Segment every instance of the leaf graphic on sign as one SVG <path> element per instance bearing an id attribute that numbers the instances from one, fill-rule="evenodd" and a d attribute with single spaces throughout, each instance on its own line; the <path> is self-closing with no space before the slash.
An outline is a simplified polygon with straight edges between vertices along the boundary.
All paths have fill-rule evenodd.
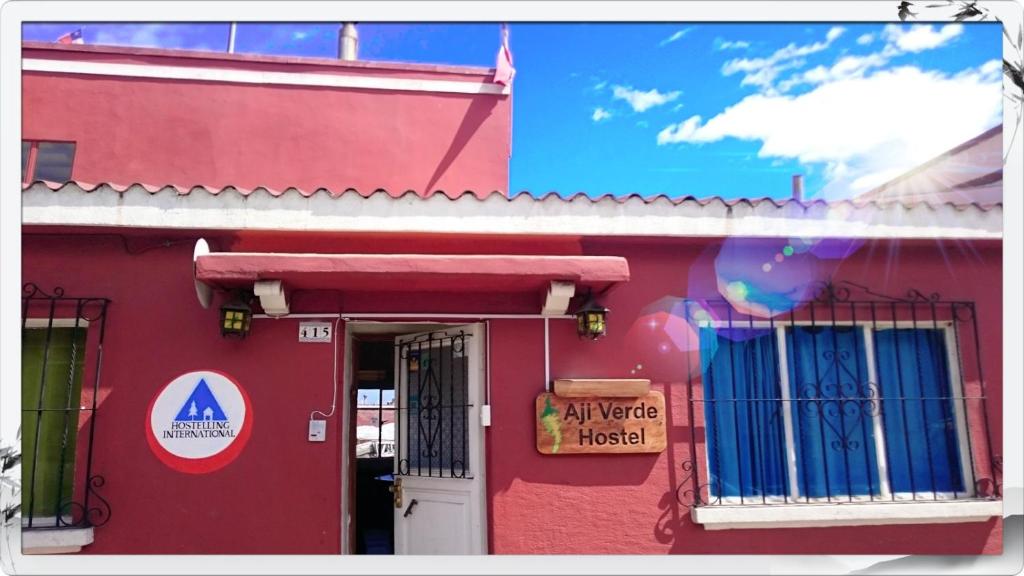
<path id="1" fill-rule="evenodd" d="M 562 439 L 561 432 L 560 420 L 558 411 L 552 406 L 550 396 L 545 399 L 545 407 L 540 416 L 541 422 L 547 432 L 551 435 L 554 440 L 552 447 L 552 453 L 557 453 Z"/>

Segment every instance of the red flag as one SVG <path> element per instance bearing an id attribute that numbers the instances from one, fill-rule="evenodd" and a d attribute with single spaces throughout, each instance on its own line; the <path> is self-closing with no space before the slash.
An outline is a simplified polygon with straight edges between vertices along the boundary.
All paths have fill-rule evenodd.
<path id="1" fill-rule="evenodd" d="M 56 41 L 57 43 L 66 44 L 84 44 L 84 41 L 81 29 L 77 29 L 77 30 L 67 33 L 59 37 Z"/>
<path id="2" fill-rule="evenodd" d="M 512 57 L 508 41 L 509 34 L 507 25 L 503 24 L 501 30 L 502 42 L 497 55 L 496 68 L 493 82 L 507 86 L 510 85 L 515 74 Z"/>

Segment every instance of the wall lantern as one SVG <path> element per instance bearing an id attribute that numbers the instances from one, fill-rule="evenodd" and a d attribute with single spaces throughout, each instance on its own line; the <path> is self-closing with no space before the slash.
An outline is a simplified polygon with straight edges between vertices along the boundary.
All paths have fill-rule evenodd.
<path id="1" fill-rule="evenodd" d="M 589 291 L 584 304 L 576 311 L 577 327 L 579 337 L 595 340 L 606 334 L 606 317 L 609 310 L 599 305 L 594 299 Z"/>
<path id="2" fill-rule="evenodd" d="M 253 297 L 252 293 L 242 290 L 234 291 L 231 299 L 220 307 L 220 316 L 221 336 L 226 337 L 234 337 L 245 338 L 249 331 L 252 318 L 252 309 L 249 303 Z"/>

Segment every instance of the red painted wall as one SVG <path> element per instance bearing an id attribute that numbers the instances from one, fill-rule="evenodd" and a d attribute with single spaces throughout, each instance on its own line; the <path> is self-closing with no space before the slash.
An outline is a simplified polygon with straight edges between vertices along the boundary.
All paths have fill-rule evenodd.
<path id="1" fill-rule="evenodd" d="M 508 96 L 451 94 L 208 82 L 27 72 L 23 76 L 23 139 L 76 142 L 72 179 L 93 183 L 97 182 L 253 187 L 261 186 L 279 190 L 291 187 L 310 192 L 322 187 L 337 191 L 353 188 L 367 192 L 382 188 L 397 193 L 412 189 L 421 194 L 438 190 L 507 191 L 510 144 L 510 100 Z M 476 82 L 490 81 L 485 69 L 435 66 L 347 65 L 334 61 L 319 64 L 307 59 L 238 56 L 160 51 L 103 47 L 57 47 L 41 44 L 27 44 L 22 57 L 81 61 L 303 73 Z"/>
<path id="2" fill-rule="evenodd" d="M 62 285 L 68 295 L 111 297 L 95 443 L 94 470 L 107 478 L 101 491 L 114 513 L 84 553 L 339 553 L 341 497 L 340 407 L 328 425 L 328 442 L 314 445 L 305 440 L 309 411 L 329 409 L 331 398 L 331 348 L 325 345 L 297 344 L 294 320 L 259 320 L 245 342 L 220 338 L 213 310 L 202 310 L 196 301 L 191 279 L 191 240 L 161 248 L 162 235 L 130 237 L 128 255 L 117 236 L 35 236 L 27 229 L 23 242 L 23 279 L 47 288 Z M 543 328 L 540 320 L 495 320 L 491 322 L 491 398 L 493 425 L 486 431 L 489 550 L 499 554 L 576 553 L 999 553 L 1002 539 L 1002 519 L 973 524 L 928 525 L 926 540 L 919 526 L 709 531 L 691 522 L 687 509 L 676 501 L 675 489 L 686 478 L 681 464 L 690 458 L 685 359 L 660 357 L 647 342 L 635 342 L 629 331 L 644 307 L 664 296 L 695 296 L 692 286 L 712 275 L 706 255 L 719 241 L 561 240 L 559 249 L 569 253 L 620 255 L 629 259 L 633 279 L 610 293 L 603 302 L 611 309 L 608 337 L 595 342 L 578 340 L 571 321 L 551 321 L 552 377 L 647 377 L 667 397 L 669 446 L 663 454 L 542 456 L 535 449 L 534 399 L 543 389 Z M 864 247 L 829 272 L 891 295 L 922 287 L 940 290 L 943 298 L 976 301 L 995 453 L 1001 454 L 1002 373 L 1001 249 L 997 243 L 878 242 Z M 175 375 L 203 367 L 231 373 L 253 400 L 254 428 L 248 445 L 237 460 L 215 473 L 194 476 L 173 472 L 151 454 L 144 435 L 146 409 L 154 394 Z M 452 297 L 446 294 L 374 295 L 299 292 L 293 302 L 293 312 L 409 310 L 420 312 L 537 312 L 536 295 Z M 536 241 L 493 238 L 480 243 L 489 250 L 539 253 L 552 248 Z M 419 238 L 406 244 L 423 253 L 456 251 L 457 238 Z M 293 251 L 315 250 L 324 245 L 323 235 L 293 235 L 284 243 Z M 270 242 L 269 237 L 214 237 L 223 251 Z M 330 242 L 333 250 L 371 251 L 376 242 L 338 236 Z"/>
<path id="3" fill-rule="evenodd" d="M 310 410 L 329 411 L 332 395 L 332 361 L 330 345 L 298 345 L 294 323 L 262 323 L 245 342 L 220 338 L 215 311 L 199 307 L 190 277 L 192 242 L 128 255 L 117 237 L 78 238 L 70 242 L 61 238 L 26 236 L 23 252 L 23 278 L 45 289 L 63 286 L 67 295 L 110 297 L 95 434 L 93 471 L 107 480 L 99 492 L 113 508 L 109 522 L 96 530 L 96 542 L 85 549 L 86 553 L 216 553 L 237 554 L 290 553 L 337 553 L 340 549 L 340 486 L 339 411 L 329 421 L 327 442 L 313 445 L 305 440 Z M 253 432 L 241 456 L 217 473 L 198 475 L 174 472 L 151 453 L 144 435 L 148 403 L 167 382 L 186 371 L 211 368 L 229 373 L 244 387 L 252 402 Z M 131 239 L 132 252 L 153 245 L 144 239 Z"/>
<path id="4" fill-rule="evenodd" d="M 665 296 L 688 297 L 708 296 L 708 292 L 692 293 L 690 287 L 715 276 L 705 243 L 667 241 L 651 244 L 605 241 L 584 242 L 585 254 L 622 254 L 630 259 L 631 281 L 613 292 L 603 302 L 610 310 L 608 336 L 595 342 L 580 342 L 570 321 L 551 323 L 551 378 L 645 377 L 666 396 L 669 447 L 662 454 L 542 456 L 535 449 L 534 399 L 543 389 L 543 328 L 539 321 L 492 321 L 492 426 L 488 432 L 488 483 L 491 551 L 500 554 L 614 554 L 712 553 L 813 554 L 882 553 L 947 554 L 1000 553 L 1003 521 L 927 526 L 928 539 L 920 538 L 921 526 L 898 526 L 708 531 L 691 521 L 688 509 L 677 502 L 675 490 L 688 477 L 681 465 L 691 459 L 685 354 L 660 354 L 657 340 L 636 341 L 629 333 L 644 307 Z M 852 257 L 833 268 L 836 280 L 853 280 L 880 292 L 903 296 L 909 288 L 941 292 L 942 299 L 975 301 L 977 305 L 994 452 L 1001 455 L 1002 367 L 1001 253 L 997 245 L 878 242 L 862 246 Z M 698 450 L 703 450 L 702 424 L 698 415 Z M 977 421 L 971 429 L 975 439 L 985 434 Z M 699 373 L 693 386 L 700 387 Z"/>

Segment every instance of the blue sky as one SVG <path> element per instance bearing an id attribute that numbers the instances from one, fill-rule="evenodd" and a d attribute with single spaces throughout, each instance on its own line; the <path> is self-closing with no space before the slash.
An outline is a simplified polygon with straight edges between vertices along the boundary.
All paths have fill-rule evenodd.
<path id="1" fill-rule="evenodd" d="M 845 198 L 865 191 L 1001 122 L 1001 27 L 995 22 L 931 25 L 815 23 L 510 24 L 510 42 L 515 61 L 513 140 L 510 189 L 543 192 L 629 193 L 735 197 L 788 196 L 792 174 L 804 174 L 807 197 Z M 361 59 L 493 66 L 499 42 L 498 24 L 359 24 Z M 225 51 L 228 37 L 228 24 L 60 24 L 25 24 L 24 39 L 49 41 L 80 27 L 87 44 L 112 44 Z M 337 24 L 239 24 L 235 52 L 335 57 L 337 48 Z"/>

